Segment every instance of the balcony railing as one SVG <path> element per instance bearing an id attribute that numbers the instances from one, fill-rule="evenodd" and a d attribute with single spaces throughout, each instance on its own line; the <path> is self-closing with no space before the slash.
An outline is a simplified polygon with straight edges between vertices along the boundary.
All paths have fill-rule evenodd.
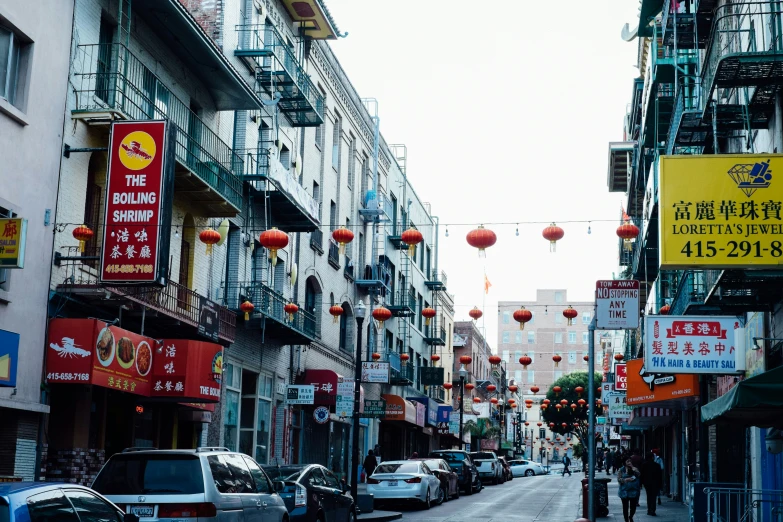
<path id="1" fill-rule="evenodd" d="M 444 403 L 446 399 L 446 391 L 440 386 L 430 386 L 428 389 L 428 396 L 432 399 L 440 403 Z"/>
<path id="2" fill-rule="evenodd" d="M 671 305 L 670 315 L 680 315 L 685 314 L 690 306 L 695 305 L 704 305 L 705 295 L 704 275 L 702 270 L 687 271 L 681 279 L 674 299 Z"/>
<path id="3" fill-rule="evenodd" d="M 429 275 L 425 283 L 428 287 L 434 290 L 444 290 L 447 286 L 447 276 L 445 272 L 436 270 L 430 270 Z"/>
<path id="4" fill-rule="evenodd" d="M 178 162 L 195 174 L 205 183 L 238 210 L 242 207 L 242 180 L 237 175 L 243 172 L 243 160 L 209 128 L 206 124 L 133 54 L 121 44 L 88 44 L 78 46 L 74 59 L 73 87 L 76 97 L 76 106 L 72 114 L 84 117 L 106 113 L 111 113 L 124 119 L 135 120 L 155 120 L 166 119 L 176 126 L 175 156 Z"/>
<path id="5" fill-rule="evenodd" d="M 382 354 L 382 360 L 390 363 L 390 378 L 391 384 L 412 384 L 414 381 L 414 371 L 412 362 L 410 360 L 403 364 L 400 358 L 400 354 L 395 352 L 386 352 Z"/>

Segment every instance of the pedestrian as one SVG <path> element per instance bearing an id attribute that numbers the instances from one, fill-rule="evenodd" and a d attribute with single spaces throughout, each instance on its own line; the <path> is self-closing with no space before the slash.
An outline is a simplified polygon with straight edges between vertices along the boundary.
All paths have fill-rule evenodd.
<path id="1" fill-rule="evenodd" d="M 373 450 L 369 450 L 368 453 L 363 462 L 363 466 L 365 474 L 365 480 L 369 478 L 373 473 L 377 466 L 377 461 Z"/>
<path id="2" fill-rule="evenodd" d="M 611 474 L 611 467 L 613 463 L 613 450 L 610 449 L 606 454 L 605 458 L 606 462 L 605 464 L 606 472 L 607 475 Z"/>
<path id="3" fill-rule="evenodd" d="M 563 471 L 563 475 L 564 477 L 567 473 L 570 477 L 572 474 L 570 470 L 569 467 L 571 465 L 571 461 L 568 455 L 566 454 L 565 454 L 562 460 L 563 466 L 564 466 Z"/>
<path id="4" fill-rule="evenodd" d="M 634 448 L 631 452 L 631 456 L 630 457 L 632 461 L 634 467 L 638 469 L 640 468 L 644 460 L 641 455 L 641 453 L 639 449 L 638 448 Z"/>
<path id="5" fill-rule="evenodd" d="M 664 462 L 660 454 L 660 449 L 657 448 L 652 450 L 654 457 L 655 462 L 660 466 L 662 473 L 662 478 L 661 487 L 657 502 L 659 506 L 663 503 L 661 501 L 661 497 L 665 492 L 666 482 L 666 478 Z"/>
<path id="6" fill-rule="evenodd" d="M 656 516 L 656 503 L 662 484 L 662 471 L 660 467 L 655 461 L 653 452 L 651 452 L 646 455 L 645 461 L 642 465 L 640 470 L 641 476 L 641 483 L 645 489 L 647 497 L 647 514 L 650 516 Z"/>
<path id="7" fill-rule="evenodd" d="M 614 456 L 612 466 L 613 464 L 613 473 L 619 470 L 622 465 L 622 453 L 620 449 L 619 449 L 615 452 Z"/>
<path id="8" fill-rule="evenodd" d="M 418 452 L 413 452 L 409 460 L 411 459 L 415 459 L 419 458 Z"/>
<path id="9" fill-rule="evenodd" d="M 624 522 L 633 522 L 633 517 L 636 511 L 640 494 L 640 473 L 638 469 L 634 467 L 630 458 L 625 460 L 625 465 L 618 472 L 618 480 L 619 486 L 618 491 L 618 495 L 621 500 L 623 509 Z"/>
<path id="10" fill-rule="evenodd" d="M 583 473 L 587 473 L 588 461 L 588 456 L 587 451 L 585 448 L 582 452 L 581 461 L 582 459 L 582 471 Z"/>

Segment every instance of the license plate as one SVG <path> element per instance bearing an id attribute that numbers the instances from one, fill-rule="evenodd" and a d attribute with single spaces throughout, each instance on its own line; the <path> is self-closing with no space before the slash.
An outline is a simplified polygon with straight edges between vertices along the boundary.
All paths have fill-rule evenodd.
<path id="1" fill-rule="evenodd" d="M 391 481 L 387 481 L 388 486 L 396 486 L 398 485 L 398 481 L 396 480 L 389 480 Z"/>
<path id="2" fill-rule="evenodd" d="M 142 505 L 140 506 L 131 506 L 129 512 L 141 518 L 144 517 L 153 517 L 154 506 Z"/>

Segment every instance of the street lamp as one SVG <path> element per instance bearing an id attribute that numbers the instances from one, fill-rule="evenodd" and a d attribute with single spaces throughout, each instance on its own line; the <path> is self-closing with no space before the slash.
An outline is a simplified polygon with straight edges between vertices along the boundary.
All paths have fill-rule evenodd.
<path id="1" fill-rule="evenodd" d="M 460 382 L 459 426 L 460 449 L 464 449 L 463 432 L 464 401 L 464 390 L 465 382 L 468 372 L 463 362 L 459 370 Z"/>
<path id="2" fill-rule="evenodd" d="M 352 462 L 351 485 L 351 495 L 355 503 L 357 498 L 358 482 L 358 469 L 360 460 L 359 451 L 360 402 L 361 365 L 362 327 L 365 316 L 366 310 L 364 303 L 361 299 L 357 304 L 354 311 L 357 324 L 357 339 L 355 355 L 354 382 L 353 420 L 352 435 Z"/>

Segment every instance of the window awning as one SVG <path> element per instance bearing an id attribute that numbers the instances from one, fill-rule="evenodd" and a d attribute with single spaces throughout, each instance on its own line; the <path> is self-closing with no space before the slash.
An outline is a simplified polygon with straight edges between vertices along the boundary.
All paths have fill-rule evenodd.
<path id="1" fill-rule="evenodd" d="M 711 424 L 722 422 L 730 422 L 748 427 L 753 426 L 763 428 L 775 427 L 779 429 L 783 429 L 783 366 L 741 381 L 726 394 L 711 402 L 701 407 L 701 418 L 704 423 Z"/>
<path id="2" fill-rule="evenodd" d="M 638 407 L 633 409 L 632 413 L 628 421 L 628 425 L 634 427 L 654 427 L 666 425 L 675 420 L 675 411 L 666 408 L 648 407 Z"/>

